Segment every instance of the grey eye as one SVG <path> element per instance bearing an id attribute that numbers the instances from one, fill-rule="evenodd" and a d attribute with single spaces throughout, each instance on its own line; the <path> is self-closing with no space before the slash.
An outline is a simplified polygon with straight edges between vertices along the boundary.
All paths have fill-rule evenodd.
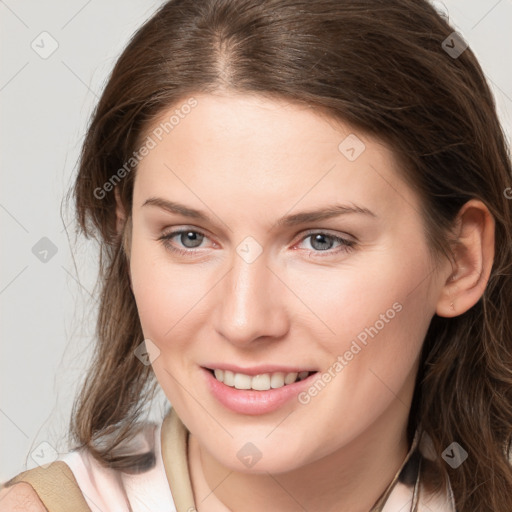
<path id="1" fill-rule="evenodd" d="M 204 239 L 204 235 L 194 231 L 190 230 L 186 231 L 183 231 L 174 235 L 175 236 L 180 235 L 180 241 L 184 247 L 191 248 L 195 248 L 201 245 L 202 240 Z"/>
<path id="2" fill-rule="evenodd" d="M 311 244 L 314 249 L 321 250 L 326 250 L 331 249 L 333 245 L 335 240 L 333 236 L 328 235 L 318 233 L 320 234 L 313 234 L 308 236 L 307 238 L 311 239 Z M 330 244 L 329 242 L 330 239 Z"/>

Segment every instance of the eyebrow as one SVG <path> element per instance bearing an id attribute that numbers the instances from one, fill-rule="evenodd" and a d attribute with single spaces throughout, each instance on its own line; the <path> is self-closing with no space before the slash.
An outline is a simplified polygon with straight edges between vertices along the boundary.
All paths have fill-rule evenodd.
<path id="1" fill-rule="evenodd" d="M 354 205 L 352 206 L 348 205 L 336 204 L 321 209 L 313 210 L 287 215 L 278 219 L 275 223 L 277 227 L 289 227 L 302 224 L 324 220 L 347 214 L 362 214 L 371 216 L 377 219 L 377 215 L 367 208 Z M 172 213 L 204 221 L 212 224 L 214 223 L 210 216 L 204 212 L 184 205 L 180 203 L 157 197 L 151 197 L 146 200 L 142 206 L 153 206 L 158 207 Z"/>

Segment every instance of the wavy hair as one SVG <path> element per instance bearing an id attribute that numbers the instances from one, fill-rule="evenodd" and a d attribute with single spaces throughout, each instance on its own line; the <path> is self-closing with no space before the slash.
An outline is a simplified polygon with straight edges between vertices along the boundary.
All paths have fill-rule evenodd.
<path id="1" fill-rule="evenodd" d="M 478 61 L 469 46 L 457 57 L 448 53 L 443 43 L 454 31 L 448 20 L 425 0 L 172 0 L 164 4 L 134 35 L 115 65 L 91 119 L 81 153 L 78 172 L 73 188 L 79 234 L 97 239 L 100 249 L 99 285 L 101 289 L 94 358 L 73 407 L 70 430 L 75 446 L 86 446 L 98 460 L 113 467 L 126 468 L 131 464 L 114 450 L 133 434 L 145 403 L 153 397 L 157 384 L 150 366 L 144 366 L 132 353 L 144 339 L 129 279 L 129 221 L 123 233 L 117 233 L 114 188 L 118 190 L 126 212 L 130 212 L 136 164 L 126 167 L 137 151 L 149 127 L 163 112 L 197 94 L 229 90 L 300 102 L 388 143 L 400 164 L 398 173 L 420 196 L 426 237 L 433 255 L 451 257 L 450 229 L 461 206 L 472 198 L 481 199 L 495 219 L 495 258 L 484 294 L 472 308 L 455 318 L 433 317 L 425 339 L 408 424 L 409 440 L 419 425 L 429 435 L 437 458 L 431 462 L 431 473 L 449 477 L 458 511 L 510 511 L 512 496 L 512 471 L 508 460 L 512 433 L 512 202 L 506 195 L 512 185 L 511 158 L 490 89 Z M 470 454 L 458 469 L 448 468 L 439 455 L 455 440 Z M 443 487 L 444 478 L 434 484 Z"/>

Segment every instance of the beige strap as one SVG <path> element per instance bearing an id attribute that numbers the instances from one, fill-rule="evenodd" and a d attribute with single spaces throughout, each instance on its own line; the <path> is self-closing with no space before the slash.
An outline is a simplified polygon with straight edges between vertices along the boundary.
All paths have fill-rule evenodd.
<path id="1" fill-rule="evenodd" d="M 177 512 L 196 512 L 195 505 L 191 484 L 187 458 L 188 438 L 189 432 L 172 407 L 170 411 L 165 417 L 162 425 L 161 434 L 162 457 L 167 478 L 175 504 Z"/>
<path id="2" fill-rule="evenodd" d="M 22 472 L 7 482 L 6 481 L 5 488 L 20 482 L 25 482 L 31 485 L 48 511 L 51 512 L 68 512 L 71 510 L 74 512 L 91 512 L 72 472 L 68 465 L 62 461 L 55 461 L 45 468 L 43 467 L 38 467 Z"/>

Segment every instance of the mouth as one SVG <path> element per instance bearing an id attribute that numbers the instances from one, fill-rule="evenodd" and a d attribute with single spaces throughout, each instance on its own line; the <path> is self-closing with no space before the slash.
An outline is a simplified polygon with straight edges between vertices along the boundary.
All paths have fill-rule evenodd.
<path id="1" fill-rule="evenodd" d="M 292 368 L 272 367 L 245 368 L 246 373 L 233 371 L 239 368 L 222 364 L 223 368 L 200 367 L 205 380 L 206 387 L 217 402 L 233 412 L 245 415 L 262 415 L 276 411 L 286 404 L 292 403 L 295 398 L 309 386 L 313 384 L 319 373 L 318 371 L 311 371 L 295 368 L 301 371 L 274 371 Z M 260 373 L 265 370 L 275 370 L 268 373 Z"/>
<path id="2" fill-rule="evenodd" d="M 242 390 L 267 391 L 273 389 L 277 389 L 291 385 L 295 383 L 306 379 L 318 371 L 275 372 L 261 373 L 251 375 L 244 373 L 222 369 L 204 368 L 218 381 L 229 387 Z"/>

